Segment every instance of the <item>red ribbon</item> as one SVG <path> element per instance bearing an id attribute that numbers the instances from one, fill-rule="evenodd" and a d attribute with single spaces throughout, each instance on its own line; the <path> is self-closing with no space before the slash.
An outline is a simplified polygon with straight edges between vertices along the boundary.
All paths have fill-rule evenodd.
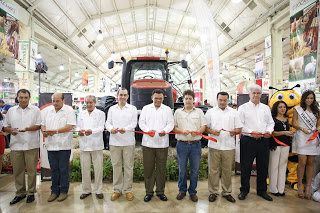
<path id="1" fill-rule="evenodd" d="M 133 132 L 141 134 L 145 134 L 153 137 L 156 134 L 153 132 L 147 132 L 139 131 L 135 131 L 125 130 L 129 132 Z M 217 140 L 211 137 L 204 135 L 203 135 L 196 131 L 192 131 L 192 132 L 189 133 L 192 133 L 193 132 L 197 134 L 204 138 L 212 141 L 217 142 Z M 82 131 L 59 131 L 59 133 L 74 132 L 84 132 Z M 171 132 L 167 133 L 164 134 L 184 134 L 182 133 L 174 132 Z M 100 132 L 107 131 L 109 130 L 102 130 L 98 131 L 93 131 L 96 132 Z M 42 131 L 45 132 L 52 132 L 56 133 L 56 131 Z"/>
<path id="2" fill-rule="evenodd" d="M 277 143 L 284 146 L 290 146 L 282 142 L 276 138 L 275 137 L 275 136 L 269 133 L 264 134 L 262 133 L 254 133 L 242 132 L 242 134 L 257 135 L 263 136 L 268 135 L 272 136 L 276 143 Z M 222 129 L 224 131 L 231 132 L 233 131 L 230 131 Z"/>
<path id="3" fill-rule="evenodd" d="M 315 139 L 316 139 L 317 135 L 318 135 L 319 131 L 315 131 L 313 135 L 312 134 L 311 138 L 306 141 L 306 145 L 307 144 L 311 141 Z"/>

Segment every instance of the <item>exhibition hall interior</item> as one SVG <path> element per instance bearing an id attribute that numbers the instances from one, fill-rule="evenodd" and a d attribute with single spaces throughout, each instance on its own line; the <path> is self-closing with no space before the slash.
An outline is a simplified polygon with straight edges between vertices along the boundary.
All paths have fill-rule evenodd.
<path id="1" fill-rule="evenodd" d="M 0 7 L 0 212 L 172 212 L 320 212 L 320 93 L 319 36 L 320 0 L 2 0 Z"/>

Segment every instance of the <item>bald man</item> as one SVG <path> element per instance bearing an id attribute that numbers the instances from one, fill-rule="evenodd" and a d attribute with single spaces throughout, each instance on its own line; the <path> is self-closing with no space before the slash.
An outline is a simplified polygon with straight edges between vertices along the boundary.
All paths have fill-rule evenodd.
<path id="1" fill-rule="evenodd" d="M 69 182 L 69 161 L 72 147 L 73 135 L 71 131 L 76 124 L 76 119 L 74 111 L 72 107 L 64 104 L 65 101 L 63 93 L 55 93 L 52 97 L 52 106 L 47 107 L 41 114 L 41 128 L 43 135 L 46 139 L 45 141 L 45 145 L 48 151 L 48 157 L 50 165 L 51 171 L 51 178 L 52 182 L 51 189 L 51 194 L 48 199 L 48 202 L 51 202 L 55 200 L 61 201 L 65 200 L 68 196 Z"/>

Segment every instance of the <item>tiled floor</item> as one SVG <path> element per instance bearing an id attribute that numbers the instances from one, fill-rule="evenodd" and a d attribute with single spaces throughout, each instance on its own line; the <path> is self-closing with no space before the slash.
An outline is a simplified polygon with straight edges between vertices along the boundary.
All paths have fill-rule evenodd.
<path id="1" fill-rule="evenodd" d="M 2 174 L 0 177 L 0 212 L 8 213 L 21 212 L 39 212 L 43 213 L 58 212 L 74 212 L 78 213 L 85 212 L 113 212 L 117 213 L 142 212 L 172 212 L 176 213 L 181 212 L 185 213 L 190 212 L 202 213 L 209 212 L 255 212 L 259 213 L 266 212 L 270 213 L 295 212 L 307 213 L 312 212 L 320 212 L 320 203 L 310 200 L 299 199 L 294 191 L 288 186 L 286 186 L 286 197 L 275 197 L 273 202 L 266 201 L 259 197 L 255 193 L 255 177 L 251 178 L 252 189 L 246 200 L 241 201 L 236 198 L 239 192 L 240 182 L 240 176 L 233 176 L 233 196 L 237 199 L 236 203 L 230 203 L 220 196 L 214 203 L 208 203 L 208 192 L 207 181 L 200 181 L 198 185 L 198 194 L 199 200 L 196 204 L 189 200 L 189 196 L 186 196 L 183 200 L 179 201 L 175 199 L 178 192 L 177 182 L 167 182 L 165 193 L 169 200 L 166 202 L 161 201 L 158 197 L 154 196 L 150 202 L 146 203 L 142 200 L 145 194 L 144 182 L 134 183 L 133 187 L 135 198 L 133 201 L 127 201 L 124 196 L 115 201 L 110 201 L 110 197 L 112 193 L 112 183 L 104 183 L 104 191 L 105 199 L 99 200 L 94 196 L 90 196 L 83 200 L 78 199 L 82 192 L 81 183 L 71 183 L 68 199 L 62 202 L 56 202 L 48 203 L 47 199 L 50 194 L 50 186 L 51 182 L 40 182 L 40 176 L 38 176 L 36 199 L 33 203 L 27 204 L 24 200 L 12 206 L 8 205 L 15 195 L 15 187 L 12 175 Z"/>

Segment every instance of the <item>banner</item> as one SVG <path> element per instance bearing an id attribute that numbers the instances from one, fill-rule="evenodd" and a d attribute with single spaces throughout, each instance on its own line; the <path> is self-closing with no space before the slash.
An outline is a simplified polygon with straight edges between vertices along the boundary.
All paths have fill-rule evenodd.
<path id="1" fill-rule="evenodd" d="M 82 75 L 82 85 L 88 85 L 88 72 L 83 72 Z"/>
<path id="2" fill-rule="evenodd" d="M 19 51 L 18 58 L 19 59 L 15 60 L 15 72 L 27 72 L 28 70 L 28 66 L 29 48 L 29 41 L 26 41 L 22 40 L 20 41 L 19 42 Z"/>
<path id="3" fill-rule="evenodd" d="M 0 53 L 9 57 L 16 59 L 18 59 L 19 43 L 20 38 L 19 31 L 19 21 L 4 10 L 0 8 Z M 2 3 L 5 1 L 0 1 L 0 5 L 4 5 Z"/>
<path id="4" fill-rule="evenodd" d="M 7 13 L 13 17 L 18 20 L 19 18 L 19 12 L 18 5 L 15 1 L 11 0 L 0 0 L 0 8 Z"/>
<path id="5" fill-rule="evenodd" d="M 30 39 L 30 64 L 29 71 L 33 71 L 33 73 L 36 69 L 37 63 L 36 55 L 37 57 L 38 49 L 38 42 L 32 39 Z"/>
<path id="6" fill-rule="evenodd" d="M 205 63 L 206 75 L 206 91 L 208 102 L 215 106 L 217 105 L 216 94 L 221 91 L 220 78 L 220 73 L 219 68 L 220 70 L 219 59 L 219 53 L 218 40 L 216 30 L 215 23 L 209 8 L 207 4 L 202 0 L 193 0 L 192 3 L 193 12 L 196 19 L 201 41 L 203 51 L 203 55 Z"/>
<path id="7" fill-rule="evenodd" d="M 40 144 L 41 172 L 41 180 L 51 180 L 51 172 L 49 163 L 48 159 L 47 150 L 45 146 L 45 139 L 40 130 Z M 48 107 L 52 105 L 52 95 L 55 93 L 40 93 L 39 104 L 39 106 L 42 113 Z M 64 95 L 65 100 L 65 104 L 68 105 L 72 106 L 72 93 L 63 93 Z M 72 154 L 72 150 L 71 153 L 70 159 L 71 161 L 73 156 Z"/>
<path id="8" fill-rule="evenodd" d="M 270 58 L 272 56 L 271 41 L 271 34 L 269 34 L 269 35 L 265 37 L 265 58 Z"/>
<path id="9" fill-rule="evenodd" d="M 255 78 L 256 80 L 261 79 L 263 78 L 264 66 L 264 55 L 262 54 L 260 54 L 256 56 L 255 59 Z"/>
<path id="10" fill-rule="evenodd" d="M 289 74 L 289 88 L 297 84 L 301 84 L 301 91 L 308 89 L 315 90 L 316 82 L 316 76 L 318 60 L 317 54 L 318 50 L 319 24 L 319 0 L 290 0 L 290 51 Z"/>

